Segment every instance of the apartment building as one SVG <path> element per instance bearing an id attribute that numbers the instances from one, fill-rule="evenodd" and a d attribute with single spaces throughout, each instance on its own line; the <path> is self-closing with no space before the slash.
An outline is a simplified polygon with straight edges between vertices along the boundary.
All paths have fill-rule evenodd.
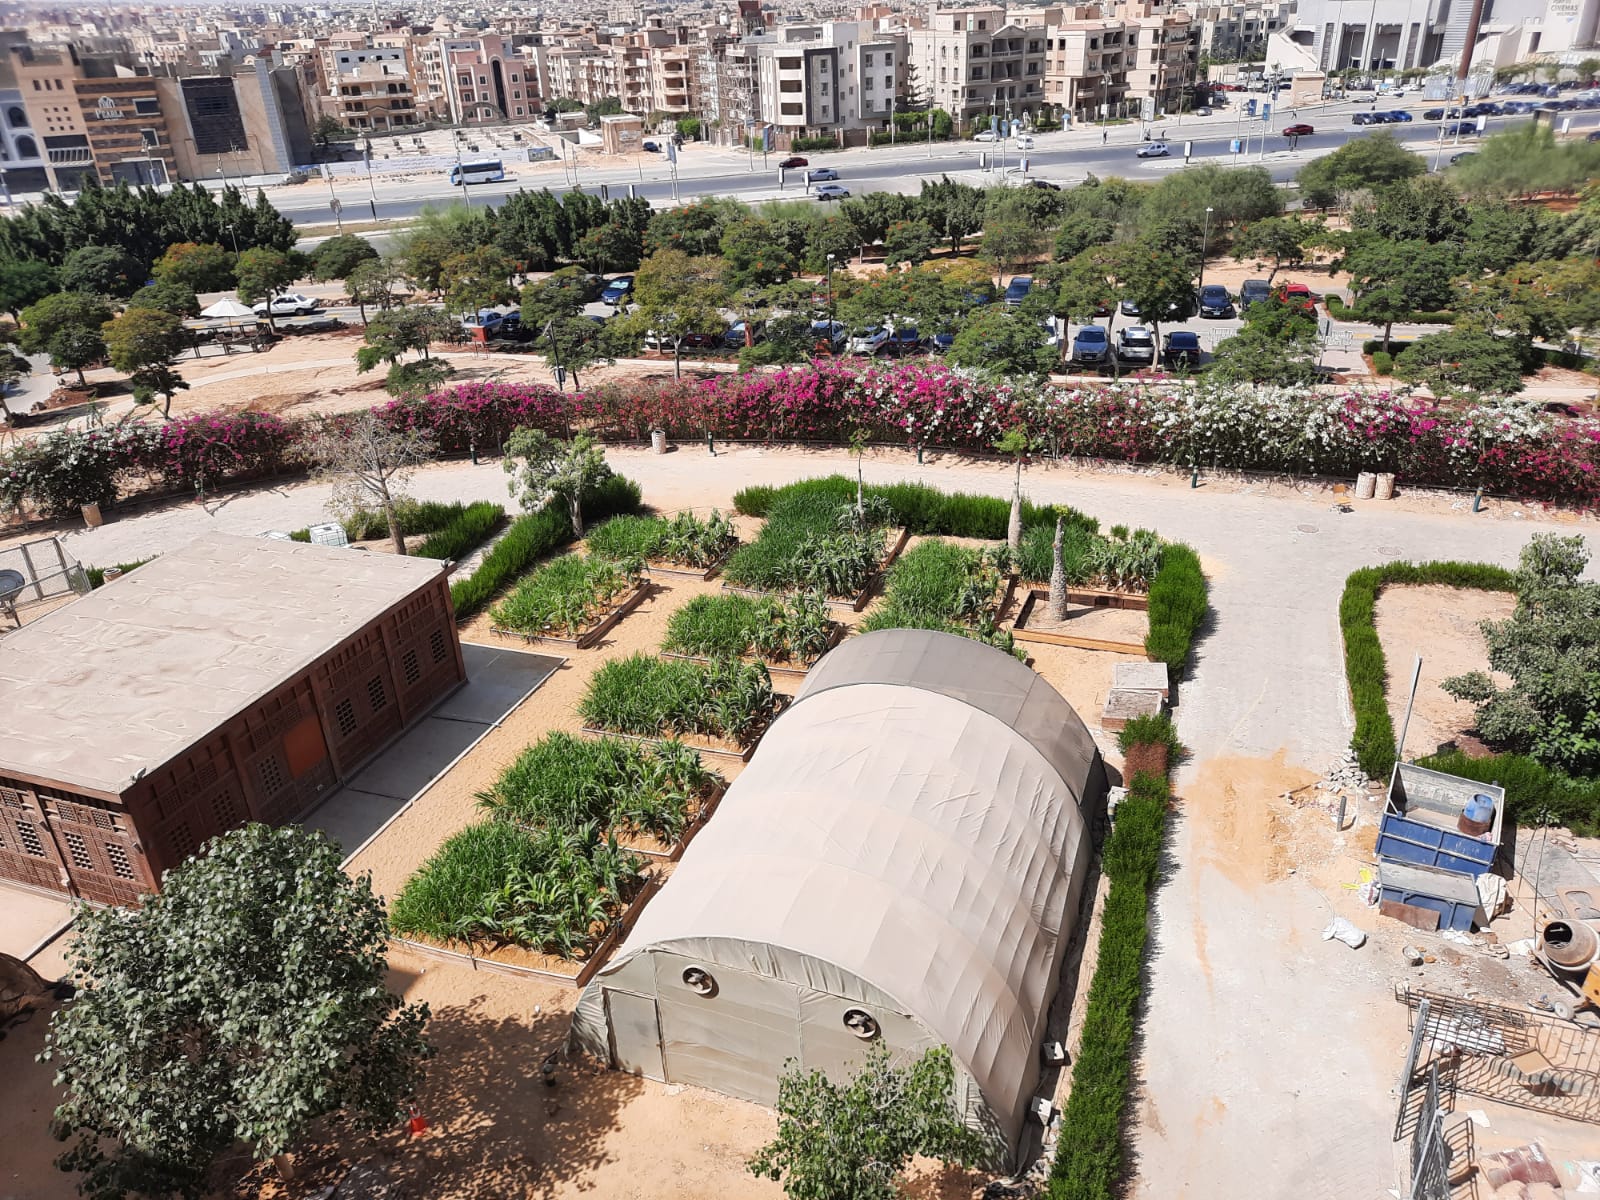
<path id="1" fill-rule="evenodd" d="M 1053 18 L 1058 22 L 1046 28 L 1047 55 L 1045 73 L 1045 100 L 1052 109 L 1082 121 L 1121 116 L 1126 112 L 1128 87 L 1127 70 L 1129 52 L 1125 27 L 1120 19 L 1099 16 L 1099 8 L 1088 6 L 1064 11 Z"/>
<path id="2" fill-rule="evenodd" d="M 49 185 L 41 139 L 31 124 L 21 91 L 12 87 L 0 87 L 0 156 L 0 179 L 6 194 L 44 192 Z"/>
<path id="3" fill-rule="evenodd" d="M 480 124 L 530 118 L 540 110 L 539 64 L 535 55 L 522 56 L 498 33 L 486 33 L 469 37 L 434 33 L 418 39 L 415 44 L 418 81 L 425 83 L 438 115 L 454 124 Z M 542 52 L 542 46 L 528 49 Z"/>
<path id="4" fill-rule="evenodd" d="M 1237 61 L 1250 57 L 1264 57 L 1269 36 L 1289 28 L 1293 22 L 1294 0 L 1268 0 L 1264 2 L 1225 4 L 1192 4 L 1189 11 L 1197 28 L 1195 47 L 1198 54 L 1222 61 Z"/>
<path id="5" fill-rule="evenodd" d="M 1166 0 L 1124 0 L 1115 11 L 1125 27 L 1127 98 L 1131 110 L 1158 115 L 1178 111 L 1197 78 L 1196 24 L 1187 10 Z"/>
<path id="6" fill-rule="evenodd" d="M 320 99 L 322 113 L 331 116 L 349 130 L 386 132 L 415 125 L 419 122 L 408 55 L 404 48 L 340 48 L 332 53 L 329 68 L 329 92 Z"/>
<path id="7" fill-rule="evenodd" d="M 1045 101 L 1046 25 L 1023 24 L 1009 17 L 1005 8 L 996 6 L 930 10 L 924 26 L 909 31 L 909 52 L 918 72 L 919 90 L 931 97 L 933 104 L 957 117 L 963 123 L 992 115 L 1001 118 L 1034 114 Z"/>
<path id="8" fill-rule="evenodd" d="M 1380 6 L 1348 0 L 1300 0 L 1285 40 L 1307 53 L 1318 69 L 1326 71 L 1345 68 L 1390 69 L 1427 68 L 1443 62 L 1455 68 L 1463 56 L 1474 5 L 1442 3 L 1438 0 L 1405 0 Z M 1500 0 L 1485 6 L 1471 61 L 1499 65 L 1526 60 L 1529 56 L 1573 52 L 1595 47 L 1600 36 L 1600 0 Z"/>
<path id="9" fill-rule="evenodd" d="M 744 39 L 742 46 L 754 54 L 754 121 L 774 127 L 776 143 L 785 147 L 793 138 L 838 135 L 847 143 L 863 144 L 871 128 L 887 128 L 890 113 L 903 90 L 906 74 L 904 41 L 895 36 L 882 34 L 859 22 L 826 22 L 818 24 L 777 25 L 766 33 Z"/>
<path id="10" fill-rule="evenodd" d="M 45 170 L 50 188 L 61 190 L 79 190 L 86 178 L 98 177 L 85 119 L 74 85 L 81 72 L 76 50 L 68 43 L 37 45 L 25 40 L 7 43 L 8 67 L 31 128 L 36 131 L 43 146 Z"/>

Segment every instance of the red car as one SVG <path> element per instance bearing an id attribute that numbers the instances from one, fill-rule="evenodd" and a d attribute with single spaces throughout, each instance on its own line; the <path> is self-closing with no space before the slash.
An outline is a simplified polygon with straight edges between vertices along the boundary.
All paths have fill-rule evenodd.
<path id="1" fill-rule="evenodd" d="M 1292 282 L 1281 285 L 1276 291 L 1278 298 L 1283 302 L 1309 312 L 1314 311 L 1315 297 L 1305 284 Z"/>
<path id="2" fill-rule="evenodd" d="M 781 161 L 779 165 L 781 169 L 789 169 L 805 167 L 809 165 L 806 158 L 798 156 L 790 156 Z"/>
<path id="3" fill-rule="evenodd" d="M 1315 131 L 1313 125 L 1302 123 L 1287 125 L 1282 131 L 1283 136 L 1294 138 L 1312 135 Z"/>

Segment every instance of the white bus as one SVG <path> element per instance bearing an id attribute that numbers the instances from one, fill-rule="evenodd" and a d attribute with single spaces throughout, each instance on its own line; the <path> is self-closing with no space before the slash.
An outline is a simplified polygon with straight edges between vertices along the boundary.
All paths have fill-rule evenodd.
<path id="1" fill-rule="evenodd" d="M 461 163 L 451 168 L 449 179 L 451 185 L 499 182 L 505 180 L 505 172 L 501 160 L 487 160 L 485 161 Z"/>

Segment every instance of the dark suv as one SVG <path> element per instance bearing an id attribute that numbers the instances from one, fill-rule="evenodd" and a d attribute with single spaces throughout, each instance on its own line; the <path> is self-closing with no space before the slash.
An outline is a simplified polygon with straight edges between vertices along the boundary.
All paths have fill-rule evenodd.
<path id="1" fill-rule="evenodd" d="M 1163 359 L 1170 366 L 1199 367 L 1201 360 L 1201 349 L 1198 337 L 1194 332 L 1179 330 L 1164 336 Z"/>
<path id="2" fill-rule="evenodd" d="M 1267 280 L 1257 279 L 1251 279 L 1244 282 L 1240 289 L 1239 296 L 1239 306 L 1247 309 L 1250 305 L 1268 300 L 1271 296 L 1271 288 Z"/>

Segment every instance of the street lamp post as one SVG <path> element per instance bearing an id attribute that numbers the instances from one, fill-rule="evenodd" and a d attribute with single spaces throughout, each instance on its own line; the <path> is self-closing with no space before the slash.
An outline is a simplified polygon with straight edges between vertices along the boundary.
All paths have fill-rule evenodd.
<path id="1" fill-rule="evenodd" d="M 828 291 L 828 336 L 831 342 L 833 338 L 835 317 L 834 288 L 832 281 L 832 275 L 834 267 L 835 256 L 832 252 L 826 255 L 826 272 Z"/>
<path id="2" fill-rule="evenodd" d="M 1197 290 L 1202 289 L 1204 285 L 1204 273 L 1206 262 L 1206 254 L 1209 230 L 1209 220 L 1214 209 L 1209 205 L 1205 210 L 1202 239 L 1202 254 L 1197 285 Z"/>

